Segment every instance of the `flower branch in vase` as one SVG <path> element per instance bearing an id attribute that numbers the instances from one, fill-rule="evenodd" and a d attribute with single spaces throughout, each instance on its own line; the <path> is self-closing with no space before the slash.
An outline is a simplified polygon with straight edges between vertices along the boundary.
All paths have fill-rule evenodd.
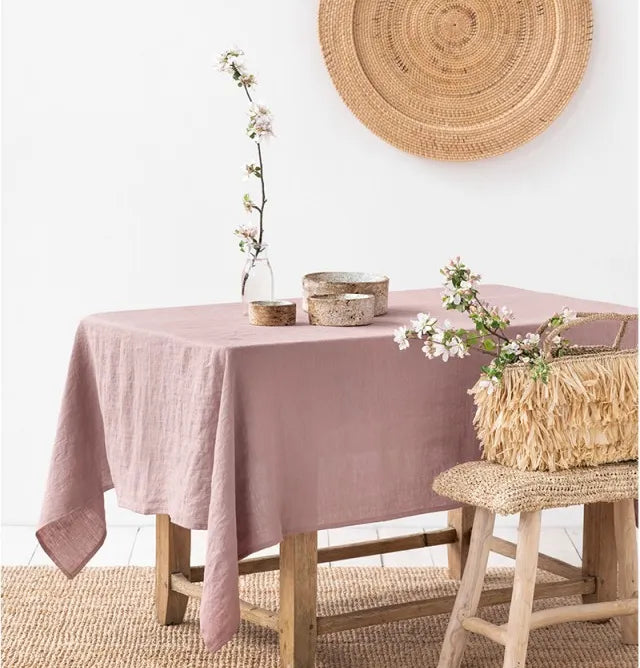
<path id="1" fill-rule="evenodd" d="M 244 193 L 242 202 L 245 210 L 249 215 L 257 216 L 257 224 L 253 223 L 240 225 L 233 231 L 239 239 L 239 247 L 246 254 L 247 258 L 242 274 L 241 293 L 246 313 L 246 304 L 251 300 L 273 300 L 273 274 L 267 254 L 267 245 L 264 241 L 264 212 L 267 201 L 264 174 L 264 166 L 262 142 L 273 135 L 273 117 L 268 107 L 262 103 L 255 101 L 251 92 L 257 84 L 255 76 L 247 71 L 242 50 L 232 49 L 221 54 L 219 60 L 220 71 L 231 75 L 233 81 L 243 90 L 249 102 L 247 136 L 254 142 L 256 149 L 256 158 L 244 164 L 242 169 L 245 180 L 258 179 L 260 187 L 260 199 L 256 203 L 250 193 Z"/>

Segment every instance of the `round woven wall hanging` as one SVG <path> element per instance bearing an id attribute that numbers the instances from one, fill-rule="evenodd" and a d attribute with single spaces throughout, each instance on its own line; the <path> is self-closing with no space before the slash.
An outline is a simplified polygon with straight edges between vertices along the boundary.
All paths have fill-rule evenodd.
<path id="1" fill-rule="evenodd" d="M 319 31 L 324 57 L 333 82 L 348 107 L 371 131 L 403 150 L 426 157 L 445 160 L 472 160 L 501 154 L 523 144 L 544 130 L 560 114 L 579 84 L 588 61 L 592 34 L 591 0 L 320 0 Z"/>

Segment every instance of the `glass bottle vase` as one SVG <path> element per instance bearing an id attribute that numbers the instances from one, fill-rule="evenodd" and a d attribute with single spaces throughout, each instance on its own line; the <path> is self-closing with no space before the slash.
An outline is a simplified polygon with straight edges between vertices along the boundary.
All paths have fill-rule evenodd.
<path id="1" fill-rule="evenodd" d="M 252 250 L 246 256 L 246 261 L 242 271 L 241 284 L 241 294 L 244 314 L 248 314 L 248 304 L 252 301 L 272 301 L 274 298 L 274 280 L 273 273 L 268 256 L 268 245 L 264 244 L 258 248 Z"/>

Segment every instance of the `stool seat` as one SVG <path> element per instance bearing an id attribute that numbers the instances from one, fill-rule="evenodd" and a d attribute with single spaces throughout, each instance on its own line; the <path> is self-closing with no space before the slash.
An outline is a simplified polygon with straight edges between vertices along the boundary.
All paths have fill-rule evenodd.
<path id="1" fill-rule="evenodd" d="M 458 465 L 438 475 L 434 481 L 433 488 L 436 493 L 464 504 L 484 508 L 495 514 L 508 515 L 573 505 L 617 501 L 637 498 L 638 480 L 638 461 L 625 462 L 551 472 L 541 471 L 522 471 L 491 462 L 481 461 L 470 462 Z"/>
<path id="2" fill-rule="evenodd" d="M 571 621 L 604 620 L 620 616 L 621 639 L 624 644 L 638 644 L 638 614 L 637 545 L 634 500 L 637 496 L 637 461 L 633 461 L 552 472 L 527 472 L 484 461 L 461 464 L 440 474 L 434 481 L 433 489 L 437 493 L 474 508 L 474 517 L 467 560 L 442 647 L 438 668 L 460 668 L 469 634 L 480 634 L 505 647 L 503 668 L 524 668 L 530 632 L 543 627 Z M 542 509 L 585 503 L 585 516 L 582 569 L 539 552 Z M 475 615 L 480 603 L 488 559 L 491 550 L 515 558 L 516 564 L 508 622 L 501 625 L 492 624 Z M 564 582 L 553 583 L 549 596 L 560 596 L 562 586 L 565 593 L 582 594 L 582 604 L 532 611 L 534 596 L 542 587 L 535 584 L 538 567 L 560 575 Z M 496 513 L 519 514 L 517 545 L 493 535 Z"/>

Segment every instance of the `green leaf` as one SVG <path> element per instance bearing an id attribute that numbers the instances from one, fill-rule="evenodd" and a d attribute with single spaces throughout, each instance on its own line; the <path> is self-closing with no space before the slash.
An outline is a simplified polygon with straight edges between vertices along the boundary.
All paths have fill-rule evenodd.
<path id="1" fill-rule="evenodd" d="M 494 350 L 496 348 L 496 344 L 493 340 L 489 338 L 485 338 L 483 342 L 483 346 L 485 350 L 490 351 Z"/>

